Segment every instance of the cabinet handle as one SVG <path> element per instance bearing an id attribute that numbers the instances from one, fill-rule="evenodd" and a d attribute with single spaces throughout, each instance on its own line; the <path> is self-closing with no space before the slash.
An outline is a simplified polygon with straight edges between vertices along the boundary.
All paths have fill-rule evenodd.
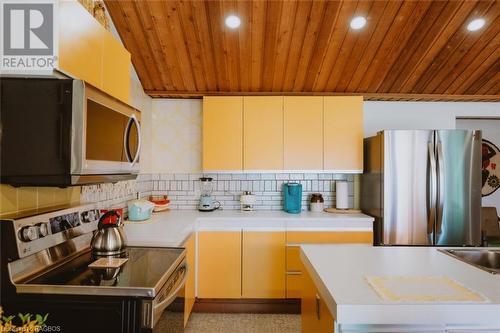
<path id="1" fill-rule="evenodd" d="M 286 275 L 302 275 L 302 272 L 300 271 L 288 271 L 287 270 Z"/>
<path id="2" fill-rule="evenodd" d="M 320 298 L 318 294 L 315 295 L 316 307 L 316 314 L 318 321 L 321 319 L 320 316 Z"/>

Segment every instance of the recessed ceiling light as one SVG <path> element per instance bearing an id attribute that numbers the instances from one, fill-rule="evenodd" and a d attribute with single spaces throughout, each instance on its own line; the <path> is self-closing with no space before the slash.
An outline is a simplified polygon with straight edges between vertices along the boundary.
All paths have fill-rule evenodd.
<path id="1" fill-rule="evenodd" d="M 353 18 L 350 23 L 350 27 L 353 29 L 359 29 L 363 28 L 366 24 L 367 21 L 365 17 L 361 16 L 357 16 Z"/>
<path id="2" fill-rule="evenodd" d="M 241 22 L 240 18 L 238 16 L 232 15 L 230 15 L 226 17 L 225 22 L 226 26 L 227 26 L 232 29 L 238 28 L 240 26 Z"/>
<path id="3" fill-rule="evenodd" d="M 467 26 L 467 30 L 472 31 L 476 31 L 482 28 L 485 24 L 485 20 L 482 18 L 478 18 L 469 22 L 469 23 Z"/>

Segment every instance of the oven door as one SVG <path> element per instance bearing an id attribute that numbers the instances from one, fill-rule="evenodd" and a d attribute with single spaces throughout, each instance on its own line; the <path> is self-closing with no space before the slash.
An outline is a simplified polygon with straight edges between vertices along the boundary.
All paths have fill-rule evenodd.
<path id="1" fill-rule="evenodd" d="M 126 176 L 138 173 L 139 169 L 139 156 L 141 147 L 139 113 L 131 107 L 114 99 L 95 88 L 75 79 L 75 84 L 81 84 L 80 89 L 74 89 L 74 93 L 81 96 L 74 96 L 73 115 L 72 121 L 73 125 L 71 172 L 74 184 L 90 182 L 95 178 L 95 182 L 99 182 L 99 176 L 117 175 L 113 178 L 107 177 L 109 181 L 136 178 Z"/>
<path id="2" fill-rule="evenodd" d="M 146 331 L 152 332 L 173 333 L 184 332 L 184 317 L 185 295 L 184 287 L 188 275 L 187 272 L 188 268 L 187 263 L 183 261 L 162 288 L 156 297 L 151 300 L 143 300 L 142 305 L 142 328 Z"/>

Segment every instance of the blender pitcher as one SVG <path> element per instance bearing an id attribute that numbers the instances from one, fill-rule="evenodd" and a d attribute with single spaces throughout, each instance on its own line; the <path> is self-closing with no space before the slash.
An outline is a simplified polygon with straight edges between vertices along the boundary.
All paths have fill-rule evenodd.
<path id="1" fill-rule="evenodd" d="M 199 211 L 213 211 L 220 208 L 220 202 L 216 201 L 212 196 L 213 183 L 212 182 L 213 178 L 209 177 L 203 177 L 199 179 L 200 181 L 200 187 L 201 193 L 200 197 L 199 208 L 198 206 Z"/>

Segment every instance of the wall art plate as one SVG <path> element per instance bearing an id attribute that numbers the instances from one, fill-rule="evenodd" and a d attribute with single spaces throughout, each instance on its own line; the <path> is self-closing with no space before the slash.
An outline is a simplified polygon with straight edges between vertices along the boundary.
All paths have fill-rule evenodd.
<path id="1" fill-rule="evenodd" d="M 482 197 L 490 195 L 496 191 L 500 186 L 500 151 L 498 147 L 490 141 L 483 139 L 482 142 Z"/>

